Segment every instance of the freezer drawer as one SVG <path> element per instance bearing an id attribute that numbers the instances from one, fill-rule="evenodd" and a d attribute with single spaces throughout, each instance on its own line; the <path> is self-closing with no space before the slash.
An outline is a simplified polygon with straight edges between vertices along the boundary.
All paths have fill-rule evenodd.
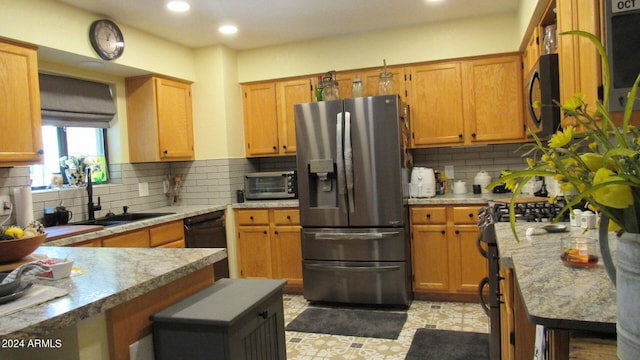
<path id="1" fill-rule="evenodd" d="M 303 292 L 305 299 L 312 301 L 335 302 L 357 304 L 372 304 L 409 306 L 411 301 L 410 287 L 406 262 L 355 262 L 333 261 L 319 261 L 303 260 L 303 268 L 304 285 Z"/>
<path id="2" fill-rule="evenodd" d="M 316 229 L 303 228 L 302 233 L 302 259 L 313 260 L 371 261 L 405 261 L 406 257 L 404 233 L 404 228 L 373 228 L 359 229 L 355 228 L 345 229 L 330 228 Z"/>

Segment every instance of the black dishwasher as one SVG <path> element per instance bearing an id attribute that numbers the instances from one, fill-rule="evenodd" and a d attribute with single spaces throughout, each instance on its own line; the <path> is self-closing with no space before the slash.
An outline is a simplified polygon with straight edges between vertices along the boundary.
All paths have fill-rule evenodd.
<path id="1" fill-rule="evenodd" d="M 224 210 L 213 212 L 190 217 L 184 219 L 184 224 L 186 243 L 186 247 L 191 248 L 227 248 L 225 222 Z M 214 264 L 214 275 L 215 281 L 224 278 L 229 278 L 229 272 L 228 259 L 224 258 Z"/>

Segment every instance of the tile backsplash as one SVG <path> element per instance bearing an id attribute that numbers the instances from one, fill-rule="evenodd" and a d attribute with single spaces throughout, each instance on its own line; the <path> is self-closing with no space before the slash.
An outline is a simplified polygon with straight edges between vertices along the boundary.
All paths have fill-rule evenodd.
<path id="1" fill-rule="evenodd" d="M 188 162 L 166 163 L 114 164 L 109 166 L 111 183 L 107 185 L 94 185 L 93 201 L 96 205 L 100 196 L 102 210 L 95 213 L 97 217 L 105 215 L 108 211 L 121 214 L 123 206 L 128 206 L 130 212 L 146 210 L 170 205 L 170 198 L 164 194 L 163 180 L 169 175 L 184 174 L 178 205 L 214 205 L 235 202 L 235 190 L 243 188 L 243 176 L 246 172 L 254 171 L 254 165 L 246 159 L 218 159 Z M 88 201 L 86 188 L 67 188 L 59 190 L 33 190 L 33 201 L 34 219 L 42 221 L 45 207 L 54 207 L 63 202 L 65 207 L 74 213 L 71 221 L 87 219 L 87 205 Z M 14 205 L 13 188 L 29 186 L 29 167 L 14 167 L 12 168 L 0 168 L 0 195 L 9 195 Z M 148 196 L 140 196 L 138 183 L 148 183 Z M 15 224 L 15 210 L 12 215 L 5 224 Z M 2 215 L 0 222 L 4 221 L 6 217 Z"/>
<path id="2" fill-rule="evenodd" d="M 102 209 L 95 216 L 102 216 L 108 212 L 121 213 L 123 206 L 128 206 L 130 211 L 141 211 L 170 205 L 170 198 L 164 194 L 163 181 L 167 176 L 185 174 L 178 205 L 215 205 L 232 203 L 236 201 L 235 191 L 243 188 L 243 177 L 245 173 L 255 171 L 269 171 L 296 170 L 296 156 L 248 159 L 241 158 L 229 159 L 199 160 L 191 162 L 124 164 L 113 164 L 109 166 L 111 184 L 94 186 L 94 204 L 100 196 Z M 516 151 L 522 144 L 508 144 L 467 147 L 457 147 L 414 150 L 414 165 L 429 167 L 442 171 L 447 164 L 454 167 L 455 180 L 466 181 L 469 192 L 475 175 L 482 170 L 487 171 L 493 179 L 499 178 L 500 171 L 506 169 L 520 169 L 526 167 L 526 162 Z M 87 219 L 87 193 L 85 188 L 68 188 L 60 190 L 45 190 L 33 192 L 34 219 L 42 220 L 44 208 L 58 206 L 62 200 L 67 208 L 73 212 L 73 221 Z M 11 168 L 0 168 L 0 195 L 9 195 L 14 203 L 12 188 L 28 186 L 29 181 L 28 167 L 15 167 Z M 138 183 L 148 183 L 149 195 L 140 197 Z M 6 223 L 15 224 L 15 210 Z M 0 216 L 0 223 L 6 218 Z"/>

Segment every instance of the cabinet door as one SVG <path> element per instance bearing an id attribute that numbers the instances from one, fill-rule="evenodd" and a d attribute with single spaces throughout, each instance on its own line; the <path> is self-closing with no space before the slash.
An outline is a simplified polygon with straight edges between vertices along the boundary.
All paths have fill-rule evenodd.
<path id="1" fill-rule="evenodd" d="M 410 90 L 411 118 L 410 123 L 412 131 L 411 147 L 425 147 L 443 144 L 454 144 L 463 142 L 463 98 L 462 87 L 461 66 L 459 62 L 452 62 L 412 67 L 410 71 L 411 91 Z"/>
<path id="2" fill-rule="evenodd" d="M 38 71 L 36 49 L 24 47 L 0 41 L 0 129 L 0 166 L 26 165 L 41 162 L 42 146 L 40 97 L 39 92 Z"/>
<path id="3" fill-rule="evenodd" d="M 477 225 L 454 225 L 451 234 L 451 253 L 452 257 L 449 260 L 452 266 L 452 278 L 453 276 L 452 289 L 457 292 L 470 293 L 477 294 L 479 284 L 483 278 L 487 276 L 486 264 L 486 260 L 477 249 L 476 240 L 478 233 L 478 229 Z"/>
<path id="4" fill-rule="evenodd" d="M 102 239 L 102 247 L 114 247 L 137 248 L 149 248 L 149 231 L 145 229 L 145 230 L 134 231 Z"/>
<path id="5" fill-rule="evenodd" d="M 240 278 L 272 278 L 272 266 L 270 236 L 268 226 L 239 226 L 238 231 L 237 245 L 238 251 L 238 259 L 240 274 Z"/>
<path id="6" fill-rule="evenodd" d="M 190 84 L 161 78 L 155 78 L 157 100 L 156 101 L 158 121 L 158 129 L 159 157 L 163 160 L 194 160 L 193 137 L 192 110 L 192 104 Z"/>
<path id="7" fill-rule="evenodd" d="M 302 263 L 300 226 L 277 226 L 273 228 L 272 245 L 273 271 L 273 277 L 277 279 L 284 279 L 288 281 L 288 285 L 302 287 Z"/>
<path id="8" fill-rule="evenodd" d="M 540 32 L 540 27 L 535 27 L 528 41 L 525 49 L 523 55 L 523 75 L 529 74 L 530 71 L 533 67 L 538 59 L 540 55 L 540 46 L 541 38 L 539 34 Z"/>
<path id="9" fill-rule="evenodd" d="M 601 83 L 601 68 L 600 59 L 595 47 L 588 39 L 574 35 L 558 35 L 558 53 L 560 84 L 560 99 L 562 103 L 577 93 L 583 94 L 590 110 L 595 112 L 595 104 L 598 99 L 598 88 Z M 599 36 L 600 32 L 598 0 L 556 0 L 558 34 L 571 30 L 583 30 Z M 563 127 L 570 124 L 577 125 L 574 119 L 563 119 Z"/>
<path id="10" fill-rule="evenodd" d="M 311 79 L 301 79 L 299 80 L 283 81 L 277 83 L 277 98 L 278 110 L 277 108 L 278 128 L 279 152 L 284 155 L 291 155 L 296 153 L 295 135 L 295 118 L 293 109 L 295 104 L 312 102 L 313 88 L 311 84 Z"/>
<path id="11" fill-rule="evenodd" d="M 449 253 L 447 237 L 447 229 L 445 225 L 417 225 L 412 227 L 412 260 L 414 279 L 414 291 L 447 291 L 449 288 Z"/>
<path id="12" fill-rule="evenodd" d="M 269 82 L 270 83 L 251 84 L 243 86 L 244 98 L 243 106 L 244 114 L 246 153 L 248 157 L 271 155 L 278 155 L 278 137 L 276 91 L 275 83 Z"/>
<path id="13" fill-rule="evenodd" d="M 524 138 L 524 119 L 522 75 L 522 63 L 520 55 L 508 55 L 504 56 L 492 57 L 465 62 L 464 77 L 464 99 L 465 119 L 467 126 L 466 132 L 469 137 L 467 141 L 471 143 L 482 142 L 498 142 Z"/>
<path id="14" fill-rule="evenodd" d="M 156 226 L 149 229 L 150 237 L 150 247 L 167 247 L 162 245 L 173 243 L 171 247 L 176 247 L 180 242 L 184 245 L 184 232 L 183 221 L 180 220 Z"/>

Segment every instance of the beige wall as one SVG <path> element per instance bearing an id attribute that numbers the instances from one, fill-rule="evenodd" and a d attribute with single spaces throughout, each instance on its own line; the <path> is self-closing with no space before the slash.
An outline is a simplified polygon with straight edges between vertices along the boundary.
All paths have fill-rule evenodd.
<path id="1" fill-rule="evenodd" d="M 437 23 L 391 30 L 366 33 L 346 36 L 238 52 L 238 65 L 239 83 L 325 72 L 329 70 L 344 70 L 382 66 L 383 58 L 390 65 L 517 51 L 521 40 L 518 18 L 516 12 Z"/>

